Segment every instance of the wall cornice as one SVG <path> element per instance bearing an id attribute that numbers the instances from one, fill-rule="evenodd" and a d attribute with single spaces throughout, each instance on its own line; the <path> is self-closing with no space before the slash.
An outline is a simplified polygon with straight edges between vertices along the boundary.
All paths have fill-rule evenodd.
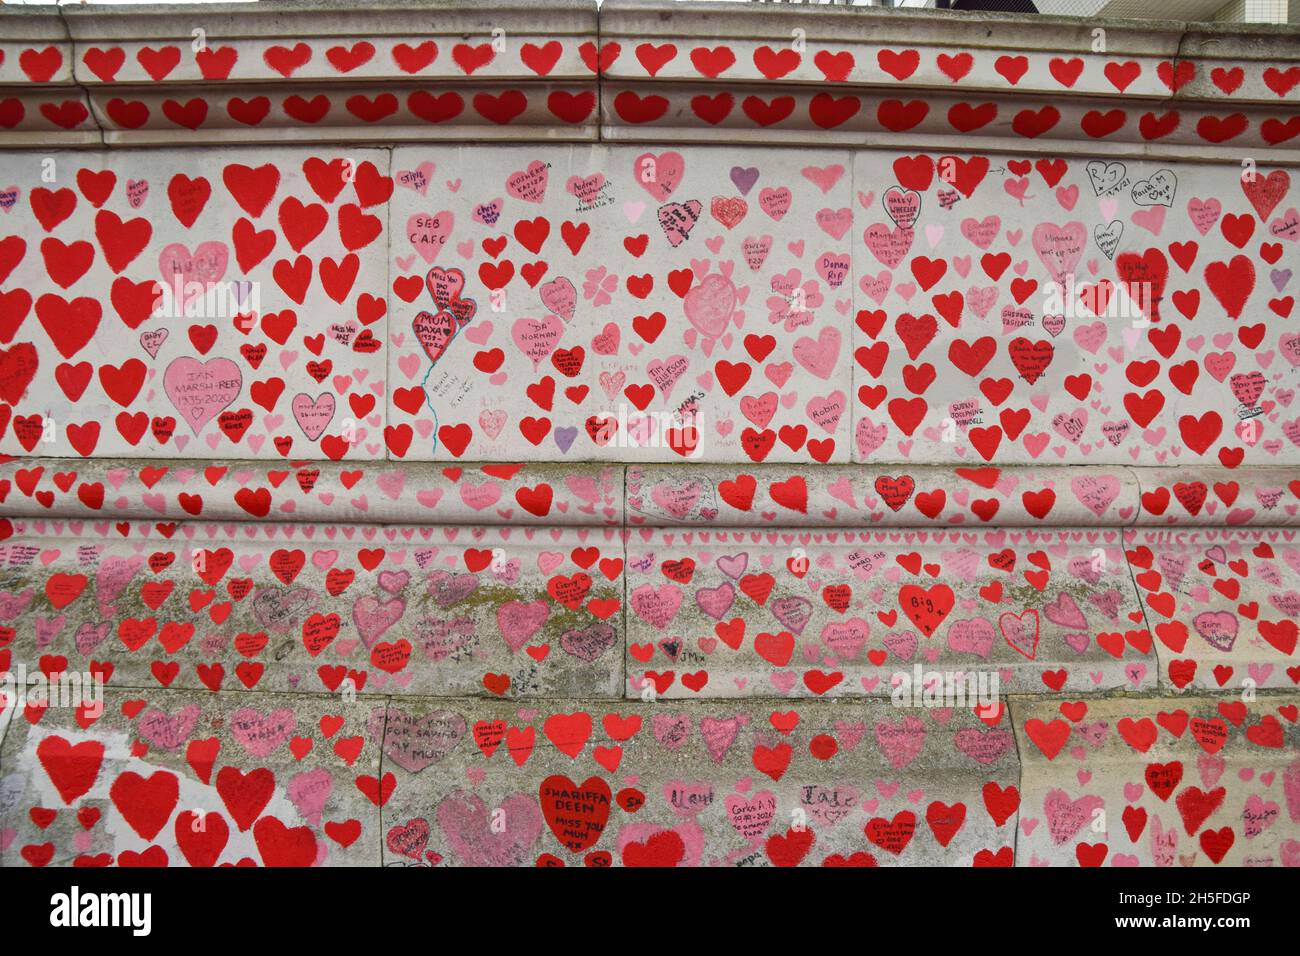
<path id="1" fill-rule="evenodd" d="M 175 145 L 278 140 L 329 142 L 610 140 L 806 144 L 1089 155 L 1292 164 L 1300 147 L 1300 31 L 1285 27 L 1222 27 L 1176 21 L 1101 20 L 795 5 L 678 4 L 662 0 L 608 0 L 599 11 L 586 0 L 477 3 L 382 2 L 266 3 L 195 6 L 0 8 L 0 145 L 9 146 Z"/>

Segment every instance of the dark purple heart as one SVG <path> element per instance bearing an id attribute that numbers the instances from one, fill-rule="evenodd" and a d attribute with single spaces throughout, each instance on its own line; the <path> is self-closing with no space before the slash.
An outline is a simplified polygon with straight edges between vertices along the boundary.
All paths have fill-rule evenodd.
<path id="1" fill-rule="evenodd" d="M 759 170 L 755 167 L 745 167 L 735 166 L 730 169 L 730 179 L 742 195 L 747 195 L 759 177 Z"/>

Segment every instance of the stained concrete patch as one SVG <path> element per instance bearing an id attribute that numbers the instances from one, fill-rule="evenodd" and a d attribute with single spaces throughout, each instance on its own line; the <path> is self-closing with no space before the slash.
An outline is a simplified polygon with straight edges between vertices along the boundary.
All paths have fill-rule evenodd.
<path id="1" fill-rule="evenodd" d="M 251 861 L 261 865 L 376 865 L 381 727 L 368 723 L 367 716 L 384 698 L 363 698 L 350 702 L 298 695 L 259 694 L 254 697 L 166 691 L 109 691 L 98 720 L 77 709 L 52 707 L 18 716 L 4 742 L 0 781 L 4 866 L 82 865 L 211 866 Z"/>
<path id="2" fill-rule="evenodd" d="M 388 865 L 862 865 L 1010 865 L 1018 795 L 1016 746 L 1005 713 L 988 727 L 970 712 L 895 708 L 883 702 L 802 704 L 796 712 L 760 702 L 618 703 L 574 700 L 541 708 L 484 701 L 443 700 L 391 702 L 384 745 L 385 766 L 397 782 L 383 810 L 384 858 Z"/>
<path id="3" fill-rule="evenodd" d="M 1163 682 L 1173 690 L 1235 690 L 1246 687 L 1295 689 L 1300 683 L 1300 655 L 1296 654 L 1300 631 L 1300 547 L 1292 530 L 1205 529 L 1170 532 L 1129 531 L 1125 536 L 1127 552 L 1146 612 L 1154 631 Z"/>
<path id="4" fill-rule="evenodd" d="M 373 692 L 518 696 L 617 694 L 621 683 L 622 543 L 613 529 L 466 528 L 275 525 L 185 524 L 169 537 L 95 541 L 72 537 L 12 539 L 0 545 L 0 625 L 14 632 L 13 658 L 34 670 L 42 656 L 62 656 L 73 671 L 90 668 L 110 672 L 109 685 L 223 691 Z"/>
<path id="5" fill-rule="evenodd" d="M 889 695 L 900 681 L 930 684 L 936 675 L 976 688 L 983 696 L 1056 691 L 1144 690 L 1156 686 L 1157 663 L 1123 554 L 1119 531 L 847 532 L 787 530 L 721 532 L 663 529 L 630 534 L 628 548 L 628 695 L 637 697 L 649 685 L 660 696 L 691 697 Z"/>
<path id="6" fill-rule="evenodd" d="M 1151 866 L 1202 865 L 1300 866 L 1300 728 L 1297 724 L 1299 696 L 1270 694 L 1250 703 L 1230 698 L 1043 700 L 1015 699 L 1010 707 L 1020 744 L 1023 801 L 1017 853 L 1019 865 Z"/>

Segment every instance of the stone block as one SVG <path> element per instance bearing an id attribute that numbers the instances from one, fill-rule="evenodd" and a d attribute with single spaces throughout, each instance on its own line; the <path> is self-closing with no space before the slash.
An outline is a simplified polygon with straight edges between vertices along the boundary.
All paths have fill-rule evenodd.
<path id="1" fill-rule="evenodd" d="M 767 702 L 620 703 L 572 700 L 522 708 L 486 701 L 409 701 L 389 705 L 383 764 L 396 781 L 383 813 L 385 862 L 390 865 L 786 866 L 797 865 L 1011 865 L 1018 794 L 1015 744 L 1005 716 L 988 727 L 967 710 L 896 709 L 884 702 L 810 703 L 791 711 Z"/>
<path id="2" fill-rule="evenodd" d="M 74 466 L 57 459 L 22 459 L 0 462 L 0 479 L 10 490 L 0 503 L 0 515 L 13 519 L 16 530 L 42 535 L 50 525 L 43 518 L 169 520 L 317 522 L 324 523 L 378 522 L 447 525 L 617 526 L 622 524 L 622 473 L 612 466 L 572 466 L 501 464 L 448 469 L 420 463 L 367 462 L 364 466 L 324 462 L 260 465 L 177 460 L 160 462 L 86 461 Z"/>
<path id="3" fill-rule="evenodd" d="M 87 95 L 74 84 L 75 49 L 68 36 L 61 12 L 52 7 L 16 9 L 11 3 L 0 14 L 0 122 L 7 146 L 29 145 L 47 149 L 57 146 L 99 146 L 101 141 Z M 9 208 L 11 188 L 4 188 L 0 208 Z"/>
<path id="4" fill-rule="evenodd" d="M 390 311 L 390 454 L 417 459 L 688 461 L 846 461 L 848 456 L 852 284 L 849 155 L 844 151 L 692 150 L 549 146 L 493 149 L 408 147 L 393 154 L 398 188 L 392 207 L 394 296 Z"/>
<path id="5" fill-rule="evenodd" d="M 191 457 L 210 459 L 382 458 L 385 393 L 385 206 L 392 187 L 383 150 L 293 149 L 14 153 L 0 155 L 0 180 L 14 183 L 17 197 L 6 218 L 0 280 L 6 290 L 0 303 L 0 400 L 8 405 L 0 452 L 13 455 Z"/>
<path id="6" fill-rule="evenodd" d="M 639 695 L 648 687 L 660 696 L 686 697 L 890 695 L 896 685 L 903 692 L 938 681 L 977 690 L 976 696 L 1057 691 L 1147 690 L 1156 687 L 1158 666 L 1116 530 L 1029 532 L 1001 529 L 970 532 L 755 530 L 645 530 L 628 532 L 628 694 Z"/>
<path id="7" fill-rule="evenodd" d="M 1300 866 L 1300 731 L 1297 727 L 1297 696 L 1269 694 L 1247 704 L 1238 698 L 1019 700 L 1011 702 L 1022 768 L 1017 864 L 1023 866 Z"/>
<path id="8" fill-rule="evenodd" d="M 108 691 L 101 700 L 102 713 L 54 705 L 18 714 L 0 752 L 0 861 L 5 866 L 205 866 L 253 863 L 269 866 L 378 865 L 378 815 L 381 724 L 368 724 L 368 710 L 382 697 L 346 703 L 324 698 L 266 694 L 248 696 L 154 690 Z"/>
<path id="9" fill-rule="evenodd" d="M 1295 525 L 1300 511 L 1300 487 L 1296 468 L 1259 466 L 1243 469 L 1180 466 L 1147 468 L 1138 472 L 1141 489 L 1141 506 L 1136 523 L 1145 526 L 1241 527 L 1246 526 L 1274 527 Z"/>
<path id="10" fill-rule="evenodd" d="M 1243 687 L 1295 689 L 1300 683 L 1300 658 L 1297 654 L 1300 614 L 1300 551 L 1293 529 L 1192 528 L 1178 531 L 1131 530 L 1125 534 L 1127 553 L 1148 619 L 1152 624 L 1163 684 L 1170 690 L 1235 691 Z"/>
<path id="11" fill-rule="evenodd" d="M 1292 182 L 1287 169 L 1265 170 L 1246 183 L 1239 167 L 1073 159 L 1005 162 L 980 155 L 891 155 L 857 153 L 853 188 L 869 203 L 858 211 L 853 250 L 857 292 L 855 461 L 892 457 L 924 462 L 991 461 L 1006 465 L 1053 458 L 1075 464 L 1171 464 L 1266 464 L 1295 462 L 1300 425 L 1272 403 L 1300 356 L 1297 339 L 1277 319 L 1291 310 L 1282 294 L 1291 277 L 1254 253 L 1252 238 L 1291 241 L 1298 227 L 1282 203 Z"/>
<path id="12" fill-rule="evenodd" d="M 171 539 L 139 536 L 131 540 L 86 541 L 70 529 L 61 537 L 11 539 L 1 545 L 0 633 L 13 660 L 34 670 L 43 659 L 59 660 L 72 669 L 101 671 L 113 686 L 206 690 L 239 697 L 252 690 L 334 695 L 347 692 L 528 696 L 617 696 L 622 680 L 623 545 L 614 529 L 259 525 L 181 524 Z"/>

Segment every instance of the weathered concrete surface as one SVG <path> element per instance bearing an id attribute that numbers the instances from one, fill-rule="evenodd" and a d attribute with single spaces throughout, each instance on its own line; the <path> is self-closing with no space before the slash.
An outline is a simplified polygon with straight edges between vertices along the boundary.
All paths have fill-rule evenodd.
<path id="1" fill-rule="evenodd" d="M 648 684 L 667 696 L 827 696 L 889 694 L 901 675 L 966 672 L 1000 693 L 1039 693 L 1067 689 L 1090 693 L 1112 689 L 1149 690 L 1157 685 L 1158 664 L 1123 554 L 1119 530 L 1028 532 L 1004 529 L 964 532 L 730 531 L 648 530 L 628 532 L 628 691 L 635 696 Z"/>
<path id="2" fill-rule="evenodd" d="M 1147 616 L 1155 635 L 1163 682 L 1172 689 L 1233 690 L 1244 687 L 1289 688 L 1300 686 L 1300 658 L 1297 654 L 1300 614 L 1300 547 L 1295 530 L 1195 528 L 1181 531 L 1130 531 L 1125 533 L 1127 553 Z"/>
<path id="3" fill-rule="evenodd" d="M 971 12 L 770 5 L 737 18 L 734 6 L 650 0 L 554 2 L 303 2 L 264 0 L 204 12 L 205 42 L 195 50 L 192 14 L 167 7 L 105 12 L 90 4 L 56 9 L 1 7 L 0 122 L 13 144 L 224 144 L 254 141 L 323 141 L 660 139 L 667 142 L 889 146 L 905 137 L 915 149 L 1013 149 L 1026 154 L 1211 158 L 1235 163 L 1245 149 L 1262 162 L 1291 158 L 1300 130 L 1287 122 L 1300 93 L 1288 67 L 1295 59 L 1295 30 L 1071 17 L 1023 17 Z M 1094 50 L 1093 29 L 1106 29 L 1106 50 Z"/>
<path id="4" fill-rule="evenodd" d="M 1151 866 L 1200 865 L 1300 866 L 1300 729 L 1297 725 L 1298 696 L 1268 694 L 1249 704 L 1229 697 L 1189 697 L 1177 700 L 1148 699 L 1016 700 L 1010 705 L 1023 763 L 1017 861 L 1019 865 Z"/>
<path id="5" fill-rule="evenodd" d="M 397 777 L 391 797 L 383 807 L 385 863 L 401 865 L 859 865 L 1010 865 L 1017 795 L 1015 743 L 1005 715 L 987 727 L 966 710 L 896 709 L 885 703 L 809 704 L 792 710 L 762 702 L 634 703 L 569 700 L 558 708 L 446 700 L 391 703 L 384 746 L 385 768 Z"/>
<path id="6" fill-rule="evenodd" d="M 189 688 L 215 691 L 276 690 L 331 694 L 349 686 L 357 692 L 522 696 L 613 695 L 622 684 L 622 544 L 613 529 L 573 529 L 207 524 L 181 524 L 170 539 L 87 541 L 71 528 L 61 537 L 12 539 L 0 545 L 0 624 L 12 640 L 12 658 L 32 668 L 48 656 L 75 670 L 103 669 L 115 686 Z"/>
<path id="7" fill-rule="evenodd" d="M 53 706 L 16 715 L 0 754 L 0 863 L 6 866 L 204 866 L 255 863 L 259 865 L 378 865 L 379 726 L 367 723 L 368 698 L 354 702 L 297 695 L 236 695 L 152 690 L 107 693 L 99 719 L 81 709 Z"/>

